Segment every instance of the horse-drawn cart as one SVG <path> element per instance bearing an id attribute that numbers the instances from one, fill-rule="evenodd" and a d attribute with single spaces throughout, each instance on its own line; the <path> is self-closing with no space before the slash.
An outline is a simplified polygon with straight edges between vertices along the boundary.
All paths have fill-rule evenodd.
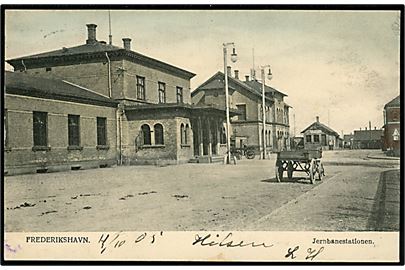
<path id="1" fill-rule="evenodd" d="M 301 149 L 303 150 L 283 151 L 277 153 L 276 168 L 276 178 L 278 182 L 282 182 L 284 171 L 287 171 L 287 175 L 289 179 L 292 179 L 294 171 L 305 172 L 309 177 L 312 185 L 314 184 L 316 179 L 320 181 L 324 175 L 324 170 L 323 166 L 321 162 L 322 154 L 322 149 L 311 150 Z"/>

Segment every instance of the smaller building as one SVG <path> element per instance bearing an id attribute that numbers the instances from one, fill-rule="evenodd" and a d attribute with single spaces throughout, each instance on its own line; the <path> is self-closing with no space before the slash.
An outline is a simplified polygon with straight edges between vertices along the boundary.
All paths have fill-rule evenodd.
<path id="1" fill-rule="evenodd" d="M 354 130 L 352 150 L 353 149 L 381 149 L 382 143 L 381 144 L 381 139 L 383 132 L 383 130 L 377 130 L 376 128 L 373 130 Z"/>
<path id="2" fill-rule="evenodd" d="M 322 150 L 333 150 L 339 148 L 339 134 L 335 131 L 327 126 L 319 122 L 319 118 L 317 115 L 316 121 L 309 126 L 301 132 L 304 136 L 304 149 L 313 149 L 322 148 Z"/>
<path id="3" fill-rule="evenodd" d="M 382 147 L 383 151 L 386 151 L 387 155 L 400 156 L 400 95 L 395 98 L 387 103 L 384 107 L 384 126 L 383 137 L 382 141 L 383 141 Z"/>
<path id="4" fill-rule="evenodd" d="M 343 137 L 343 148 L 348 149 L 353 149 L 353 143 L 354 135 L 352 134 L 345 134 Z"/>

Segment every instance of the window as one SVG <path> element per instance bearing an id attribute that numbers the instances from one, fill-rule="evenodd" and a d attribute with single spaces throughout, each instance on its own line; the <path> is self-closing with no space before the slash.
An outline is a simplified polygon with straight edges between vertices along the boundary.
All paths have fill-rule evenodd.
<path id="1" fill-rule="evenodd" d="M 180 126 L 181 143 L 181 144 L 185 144 L 185 141 L 184 143 L 185 139 L 184 140 L 185 128 L 183 122 Z"/>
<path id="2" fill-rule="evenodd" d="M 238 120 L 246 120 L 246 105 L 244 104 L 240 105 L 236 105 L 237 108 L 239 113 L 241 114 L 238 116 Z"/>
<path id="3" fill-rule="evenodd" d="M 68 142 L 69 146 L 79 146 L 80 144 L 80 116 L 76 115 L 68 115 Z"/>
<path id="4" fill-rule="evenodd" d="M 313 137 L 314 143 L 319 143 L 320 139 L 319 141 L 319 135 L 314 135 Z"/>
<path id="5" fill-rule="evenodd" d="M 220 144 L 224 144 L 228 143 L 226 141 L 226 131 L 225 127 L 222 127 L 221 131 L 220 129 Z"/>
<path id="6" fill-rule="evenodd" d="M 151 145 L 151 137 L 150 128 L 147 124 L 143 124 L 145 125 L 142 125 L 141 129 L 143 136 L 143 145 Z"/>
<path id="7" fill-rule="evenodd" d="M 155 124 L 154 127 L 155 143 L 157 145 L 164 145 L 164 141 L 163 126 L 160 124 Z"/>
<path id="8" fill-rule="evenodd" d="M 34 146 L 45 146 L 45 148 L 48 144 L 47 131 L 47 120 L 48 116 L 46 112 L 33 112 L 33 138 Z"/>
<path id="9" fill-rule="evenodd" d="M 177 103 L 183 103 L 183 88 L 181 87 L 176 87 L 176 95 Z"/>
<path id="10" fill-rule="evenodd" d="M 307 143 L 311 143 L 311 135 L 306 135 L 306 141 Z"/>
<path id="11" fill-rule="evenodd" d="M 144 100 L 145 100 L 145 78 L 140 76 L 136 76 L 137 85 L 136 83 L 137 91 L 137 99 Z"/>
<path id="12" fill-rule="evenodd" d="M 166 103 L 166 87 L 165 83 L 159 82 L 158 83 L 159 100 L 159 103 Z"/>
<path id="13" fill-rule="evenodd" d="M 46 67 L 46 72 L 49 72 L 53 69 L 51 67 Z"/>
<path id="14" fill-rule="evenodd" d="M 107 123 L 106 118 L 102 117 L 97 117 L 97 145 L 100 146 L 106 146 L 107 144 Z"/>
<path id="15" fill-rule="evenodd" d="M 187 123 L 184 129 L 184 133 L 183 138 L 184 138 L 183 140 L 183 144 L 187 145 L 188 143 L 189 130 L 189 126 Z"/>

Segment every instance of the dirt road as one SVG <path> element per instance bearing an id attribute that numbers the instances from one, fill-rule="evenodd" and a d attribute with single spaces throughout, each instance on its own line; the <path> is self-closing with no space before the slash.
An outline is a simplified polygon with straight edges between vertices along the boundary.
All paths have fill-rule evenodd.
<path id="1" fill-rule="evenodd" d="M 142 166 L 120 167 L 57 173 L 11 176 L 5 178 L 5 231 L 111 231 L 124 230 L 128 231 L 157 230 L 288 230 L 362 230 L 370 228 L 370 215 L 380 210 L 373 210 L 378 197 L 380 172 L 398 166 L 398 162 L 372 161 L 363 158 L 368 153 L 342 153 L 337 154 L 329 153 L 325 155 L 325 162 L 352 163 L 356 161 L 380 164 L 380 166 L 325 165 L 327 174 L 323 182 L 312 186 L 307 179 L 299 178 L 292 182 L 277 183 L 274 178 L 274 158 L 270 160 L 242 160 L 237 165 L 205 164 L 191 164 L 163 167 Z"/>

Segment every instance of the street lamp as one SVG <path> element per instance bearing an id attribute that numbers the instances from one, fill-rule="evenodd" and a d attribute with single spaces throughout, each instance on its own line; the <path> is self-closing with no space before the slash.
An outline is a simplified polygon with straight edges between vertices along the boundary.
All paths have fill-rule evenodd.
<path id="1" fill-rule="evenodd" d="M 263 159 L 266 159 L 266 121 L 265 102 L 265 69 L 268 68 L 268 72 L 267 76 L 270 81 L 272 78 L 272 74 L 271 70 L 270 65 L 264 65 L 266 66 L 261 66 L 261 70 L 262 88 L 262 110 L 263 130 L 262 136 L 263 150 Z"/>
<path id="2" fill-rule="evenodd" d="M 229 106 L 229 101 L 228 84 L 227 63 L 227 47 L 230 46 L 233 48 L 231 56 L 231 60 L 234 64 L 237 60 L 237 56 L 233 41 L 230 43 L 223 43 L 223 47 L 224 67 L 225 87 L 225 91 L 226 115 L 226 128 L 227 148 L 227 159 L 226 164 L 231 164 L 231 159 L 230 138 L 230 125 Z"/>

